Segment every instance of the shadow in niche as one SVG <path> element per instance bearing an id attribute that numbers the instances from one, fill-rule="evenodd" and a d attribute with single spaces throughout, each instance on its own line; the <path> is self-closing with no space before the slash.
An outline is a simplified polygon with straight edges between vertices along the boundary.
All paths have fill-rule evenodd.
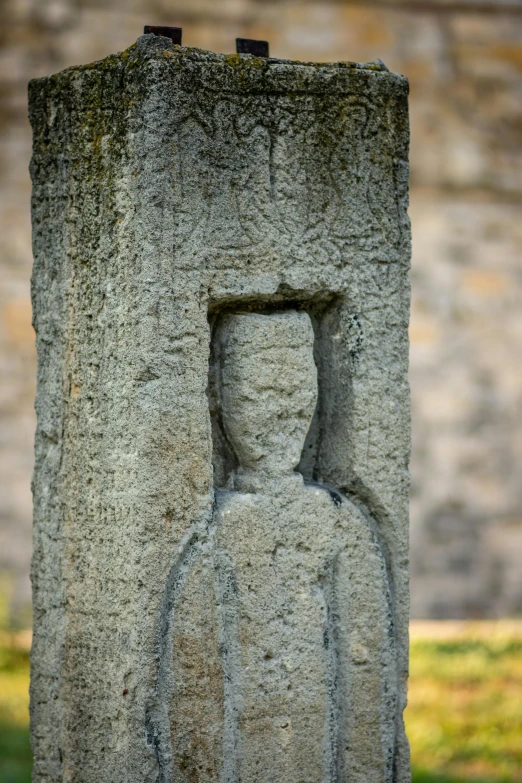
<path id="1" fill-rule="evenodd" d="M 331 292 L 310 296 L 293 291 L 290 296 L 274 296 L 269 299 L 257 298 L 215 303 L 210 307 L 208 316 L 211 332 L 208 385 L 207 389 L 212 431 L 214 485 L 216 489 L 229 487 L 231 477 L 237 467 L 237 459 L 226 435 L 221 418 L 221 408 L 219 396 L 220 382 L 221 347 L 217 338 L 223 317 L 230 314 L 253 313 L 267 314 L 292 310 L 303 311 L 310 316 L 314 331 L 314 358 L 318 373 L 318 401 L 297 468 L 306 481 L 320 481 L 319 460 L 323 435 L 328 424 L 329 414 L 335 403 L 337 385 L 336 378 L 336 364 L 332 349 L 335 336 L 338 332 L 339 320 L 338 311 L 343 302 L 341 295 Z"/>

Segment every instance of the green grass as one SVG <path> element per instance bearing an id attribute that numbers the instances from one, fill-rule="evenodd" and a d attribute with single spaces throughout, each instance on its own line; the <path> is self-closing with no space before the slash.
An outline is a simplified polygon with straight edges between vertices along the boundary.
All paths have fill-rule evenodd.
<path id="1" fill-rule="evenodd" d="M 411 670 L 409 706 L 406 713 L 406 722 L 412 750 L 413 783 L 522 783 L 522 633 L 519 626 L 515 633 L 509 624 L 475 624 L 451 634 L 441 634 L 436 630 L 448 626 L 433 624 L 433 631 L 414 632 L 411 649 Z M 0 649 L 0 783 L 29 783 L 31 768 L 27 713 L 29 665 L 27 650 L 5 644 Z"/>
<path id="2" fill-rule="evenodd" d="M 0 782 L 5 783 L 30 783 L 32 766 L 28 727 L 28 704 L 29 658 L 28 652 L 13 645 L 8 646 L 4 644 L 0 648 Z"/>
<path id="3" fill-rule="evenodd" d="M 411 669 L 409 706 L 406 712 L 406 724 L 411 746 L 414 783 L 522 783 L 522 634 L 515 634 L 500 623 L 495 626 L 477 624 L 461 631 L 452 638 L 430 638 L 413 636 L 411 648 Z"/>

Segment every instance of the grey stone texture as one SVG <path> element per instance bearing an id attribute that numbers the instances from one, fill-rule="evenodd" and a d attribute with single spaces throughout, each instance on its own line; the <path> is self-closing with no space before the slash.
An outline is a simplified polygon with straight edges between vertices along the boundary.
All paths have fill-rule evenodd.
<path id="1" fill-rule="evenodd" d="M 409 396 L 407 383 L 410 231 L 407 215 L 407 81 L 375 64 L 316 64 L 223 55 L 176 47 L 167 39 L 144 36 L 124 53 L 30 83 L 30 110 L 33 129 L 33 299 L 38 358 L 34 555 L 32 569 L 34 597 L 31 714 L 35 782 L 93 783 L 208 781 L 398 781 L 409 781 L 408 749 L 402 721 L 407 677 Z"/>

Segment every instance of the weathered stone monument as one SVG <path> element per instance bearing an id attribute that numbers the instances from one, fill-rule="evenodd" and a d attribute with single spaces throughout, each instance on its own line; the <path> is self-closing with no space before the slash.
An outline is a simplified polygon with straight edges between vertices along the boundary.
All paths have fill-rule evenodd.
<path id="1" fill-rule="evenodd" d="M 402 720 L 406 689 L 408 596 L 407 513 L 409 437 L 407 362 L 409 227 L 407 216 L 407 82 L 378 63 L 298 63 L 244 54 L 225 56 L 179 46 L 167 37 L 147 33 L 124 53 L 30 83 L 30 109 L 33 128 L 34 314 L 39 360 L 35 478 L 34 623 L 31 698 L 34 781 L 52 783 L 405 783 L 409 780 L 408 748 Z"/>

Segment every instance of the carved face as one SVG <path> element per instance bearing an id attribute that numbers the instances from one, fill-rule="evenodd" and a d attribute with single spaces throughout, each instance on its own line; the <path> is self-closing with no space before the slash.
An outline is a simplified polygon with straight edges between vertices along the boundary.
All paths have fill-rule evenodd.
<path id="1" fill-rule="evenodd" d="M 313 329 L 309 316 L 304 312 L 290 311 L 268 315 L 252 314 L 232 315 L 225 319 L 219 337 L 221 344 L 221 404 L 224 429 L 242 468 L 259 471 L 273 475 L 291 472 L 298 464 L 305 439 L 317 401 L 317 372 L 313 357 Z"/>

